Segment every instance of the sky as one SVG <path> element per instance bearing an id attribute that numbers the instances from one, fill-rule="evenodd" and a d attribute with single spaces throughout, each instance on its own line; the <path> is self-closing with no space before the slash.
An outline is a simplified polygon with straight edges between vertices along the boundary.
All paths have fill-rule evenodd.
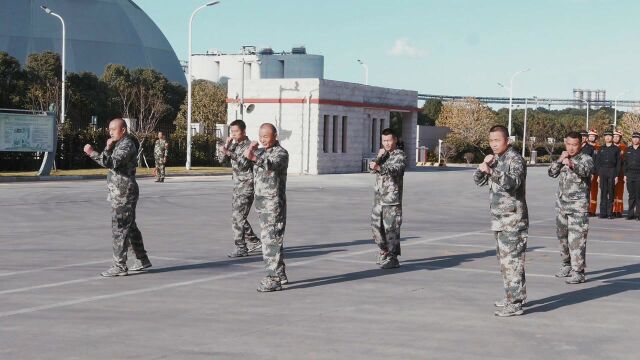
<path id="1" fill-rule="evenodd" d="M 640 99 L 638 64 L 640 57 L 640 0 L 406 0 L 222 0 L 220 4 L 206 8 L 196 15 L 193 27 L 193 53 L 202 53 L 213 48 L 228 54 L 238 52 L 243 44 L 272 48 L 276 51 L 288 50 L 297 45 L 305 45 L 308 53 L 323 55 L 325 59 L 325 79 L 364 83 L 364 69 L 356 61 L 361 58 L 369 66 L 369 85 L 413 90 L 427 94 L 482 96 L 508 96 L 508 92 L 496 84 L 500 82 L 508 86 L 512 74 L 527 67 L 531 70 L 516 77 L 513 88 L 513 96 L 572 98 L 572 88 L 605 89 L 609 100 L 625 92 L 619 99 Z M 188 22 L 192 11 L 206 0 L 134 0 L 154 21 L 164 33 L 182 61 L 188 58 Z"/>

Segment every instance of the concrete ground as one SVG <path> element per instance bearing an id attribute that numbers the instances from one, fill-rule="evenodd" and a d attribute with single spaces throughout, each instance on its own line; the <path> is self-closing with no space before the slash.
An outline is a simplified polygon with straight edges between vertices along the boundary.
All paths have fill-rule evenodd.
<path id="1" fill-rule="evenodd" d="M 431 169 L 406 174 L 402 255 L 400 269 L 383 271 L 375 267 L 376 247 L 372 244 L 369 223 L 373 177 L 368 174 L 289 177 L 288 220 L 285 242 L 289 284 L 282 292 L 265 294 L 254 291 L 263 274 L 260 256 L 231 260 L 224 255 L 232 249 L 230 222 L 231 177 L 170 178 L 163 185 L 143 178 L 137 219 L 154 266 L 150 272 L 111 280 L 96 275 L 109 266 L 111 250 L 109 205 L 105 202 L 105 180 L 0 184 L 0 359 L 512 359 L 638 359 L 637 344 L 640 328 L 640 221 L 592 219 L 588 245 L 588 283 L 571 286 L 552 276 L 559 268 L 553 204 L 557 181 L 547 177 L 545 168 L 530 168 L 527 189 L 531 220 L 527 269 L 529 304 L 523 317 L 494 318 L 492 302 L 504 296 L 488 216 L 488 190 L 474 187 L 470 170 L 460 167 L 446 171 Z"/>

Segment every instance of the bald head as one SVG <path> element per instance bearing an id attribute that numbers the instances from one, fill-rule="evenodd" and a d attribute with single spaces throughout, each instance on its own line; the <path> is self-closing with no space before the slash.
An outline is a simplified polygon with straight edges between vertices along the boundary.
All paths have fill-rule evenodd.
<path id="1" fill-rule="evenodd" d="M 272 147 L 276 143 L 277 139 L 277 129 L 273 124 L 269 123 L 263 123 L 259 129 L 259 140 L 263 147 L 268 148 Z"/>
<path id="2" fill-rule="evenodd" d="M 127 125 L 123 118 L 115 118 L 110 121 L 109 126 L 109 133 L 111 138 L 116 141 L 120 140 L 120 139 L 126 135 L 127 129 Z"/>

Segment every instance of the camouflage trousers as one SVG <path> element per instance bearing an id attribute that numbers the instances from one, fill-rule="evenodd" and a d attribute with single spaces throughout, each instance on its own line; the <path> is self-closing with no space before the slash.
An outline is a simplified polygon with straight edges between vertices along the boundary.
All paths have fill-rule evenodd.
<path id="1" fill-rule="evenodd" d="M 525 256 L 527 244 L 527 230 L 519 231 L 495 231 L 494 233 L 497 245 L 497 254 L 503 279 L 506 296 L 507 301 L 511 303 L 522 303 L 526 298 Z"/>
<path id="2" fill-rule="evenodd" d="M 142 235 L 136 224 L 136 210 L 137 200 L 123 205 L 112 206 L 112 222 L 113 244 L 113 261 L 115 266 L 122 268 L 126 268 L 127 256 L 128 249 L 131 248 L 137 259 L 144 259 L 147 255 L 146 251 L 144 247 Z"/>
<path id="3" fill-rule="evenodd" d="M 559 211 L 556 219 L 557 231 L 557 235 L 560 245 L 560 255 L 563 266 L 570 266 L 574 272 L 580 273 L 584 273 L 585 268 L 586 250 L 586 246 L 589 223 L 588 213 L 583 213 L 565 214 Z"/>
<path id="4" fill-rule="evenodd" d="M 232 227 L 234 242 L 236 247 L 247 250 L 247 242 L 253 243 L 260 242 L 260 240 L 255 234 L 247 218 L 251 207 L 254 201 L 254 197 L 253 193 L 243 194 L 234 193 L 232 201 Z"/>
<path id="5" fill-rule="evenodd" d="M 387 252 L 393 256 L 397 256 L 401 255 L 400 240 L 400 229 L 402 222 L 402 205 L 383 205 L 375 203 L 372 210 L 371 221 L 373 237 L 375 242 L 379 247 L 381 251 Z"/>
<path id="6" fill-rule="evenodd" d="M 256 196 L 255 201 L 255 205 L 258 215 L 261 227 L 261 232 L 260 236 L 262 243 L 262 250 L 267 276 L 275 277 L 285 273 L 283 242 L 286 225 L 286 198 L 276 198 Z"/>
<path id="7" fill-rule="evenodd" d="M 156 179 L 161 181 L 165 179 L 165 166 L 166 168 L 164 161 L 157 159 L 155 160 L 156 168 Z"/>

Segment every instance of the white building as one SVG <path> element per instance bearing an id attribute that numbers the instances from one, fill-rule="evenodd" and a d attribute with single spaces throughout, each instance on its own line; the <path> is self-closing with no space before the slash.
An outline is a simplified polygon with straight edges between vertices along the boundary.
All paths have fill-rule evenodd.
<path id="1" fill-rule="evenodd" d="M 272 49 L 268 48 L 258 51 L 252 46 L 244 46 L 240 54 L 221 54 L 213 49 L 205 54 L 195 54 L 191 56 L 192 66 L 192 74 L 195 79 L 202 79 L 225 84 L 231 79 L 241 79 L 243 68 L 245 80 L 258 79 L 299 78 L 324 78 L 324 56 L 307 54 L 304 47 L 293 48 L 291 52 L 274 53 Z"/>
<path id="2" fill-rule="evenodd" d="M 415 166 L 416 131 L 417 125 L 417 92 L 378 87 L 316 78 L 312 79 L 277 79 L 245 80 L 244 91 L 245 110 L 251 105 L 251 111 L 246 110 L 244 116 L 248 135 L 252 140 L 257 140 L 259 124 L 270 122 L 278 128 L 280 142 L 290 154 L 288 173 L 313 174 L 362 172 L 363 160 L 374 158 L 380 147 L 380 131 L 392 125 L 400 130 L 410 168 Z M 228 122 L 240 118 L 239 97 L 242 82 L 236 78 L 228 82 Z M 392 114 L 398 119 L 396 124 L 391 124 Z"/>

